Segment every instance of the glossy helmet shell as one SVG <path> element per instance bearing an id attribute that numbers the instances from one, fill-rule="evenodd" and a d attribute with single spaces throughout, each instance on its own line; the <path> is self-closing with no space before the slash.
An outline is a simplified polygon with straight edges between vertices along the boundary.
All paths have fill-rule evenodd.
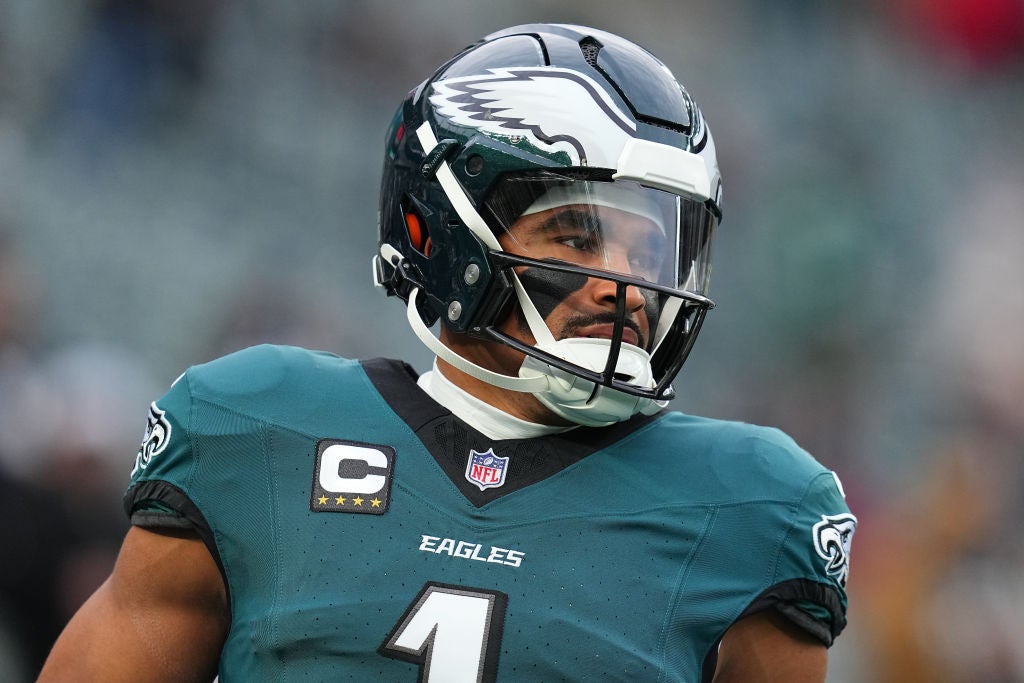
<path id="1" fill-rule="evenodd" d="M 706 177 L 699 193 L 716 215 L 720 215 L 721 185 L 712 139 L 698 107 L 662 62 L 640 46 L 613 34 L 579 26 L 532 23 L 499 31 L 466 48 L 413 90 L 398 109 L 388 130 L 380 199 L 380 245 L 390 245 L 402 259 L 377 258 L 375 278 L 388 293 L 407 300 L 413 288 L 421 290 L 416 300 L 421 319 L 430 326 L 440 318 L 450 331 L 486 337 L 484 331 L 503 316 L 514 296 L 506 273 L 496 265 L 485 242 L 467 226 L 437 178 L 438 169 L 446 164 L 476 212 L 483 213 L 486 200 L 503 177 L 546 169 L 608 180 L 617 172 L 618 148 L 610 152 L 578 141 L 595 136 L 587 120 L 563 120 L 563 131 L 535 123 L 529 115 L 489 123 L 490 112 L 460 106 L 458 84 L 472 77 L 529 79 L 529 69 L 541 66 L 571 77 L 573 86 L 587 89 L 596 105 L 612 110 L 630 127 L 628 136 L 681 150 L 702 161 Z M 671 357 L 659 361 L 673 377 L 687 354 L 710 302 L 705 300 L 680 341 L 672 344 Z M 438 143 L 426 150 L 415 133 L 426 122 Z M 548 110 L 551 101 L 539 103 L 538 110 Z"/>

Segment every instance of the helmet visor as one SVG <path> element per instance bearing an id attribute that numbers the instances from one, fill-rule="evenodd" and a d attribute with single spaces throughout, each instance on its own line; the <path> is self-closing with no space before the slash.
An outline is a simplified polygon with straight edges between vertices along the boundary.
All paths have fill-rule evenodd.
<path id="1" fill-rule="evenodd" d="M 624 276 L 703 297 L 709 290 L 712 236 L 719 220 L 716 211 L 706 199 L 681 195 L 644 186 L 632 181 L 609 181 L 574 178 L 552 173 L 537 176 L 504 178 L 486 201 L 485 215 L 506 251 L 539 260 L 553 260 L 608 272 L 611 276 Z"/>
<path id="2" fill-rule="evenodd" d="M 483 213 L 502 250 L 489 252 L 492 263 L 514 270 L 520 312 L 501 326 L 485 326 L 488 335 L 558 370 L 637 396 L 664 398 L 671 396 L 670 383 L 684 361 L 707 310 L 714 305 L 706 296 L 709 284 L 712 240 L 718 221 L 717 207 L 705 198 L 674 193 L 626 180 L 599 179 L 545 171 L 538 175 L 505 177 L 489 196 Z M 582 353 L 576 341 L 570 350 L 564 342 L 588 337 L 607 339 L 606 355 Z M 603 302 L 599 309 L 586 302 L 595 296 Z"/>

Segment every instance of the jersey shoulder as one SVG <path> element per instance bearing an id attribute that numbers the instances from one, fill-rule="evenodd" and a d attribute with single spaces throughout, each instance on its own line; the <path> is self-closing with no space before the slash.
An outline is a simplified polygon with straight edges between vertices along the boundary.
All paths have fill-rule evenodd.
<path id="1" fill-rule="evenodd" d="M 156 465 L 190 467 L 196 453 L 196 441 L 207 438 L 221 439 L 229 437 L 235 441 L 258 440 L 265 425 L 274 425 L 299 433 L 314 429 L 330 415 L 344 414 L 347 404 L 365 401 L 371 394 L 371 387 L 359 363 L 332 354 L 285 346 L 261 345 L 242 350 L 206 363 L 191 367 L 176 380 L 165 394 L 150 405 L 146 428 L 132 474 L 133 479 L 162 476 L 165 468 Z"/>
<path id="2" fill-rule="evenodd" d="M 207 363 L 191 367 L 178 382 L 185 382 L 192 399 L 230 408 L 234 411 L 258 419 L 276 423 L 287 423 L 296 417 L 307 415 L 325 400 L 326 396 L 339 393 L 339 387 L 353 388 L 353 382 L 365 381 L 365 376 L 358 361 L 344 358 L 328 352 L 309 350 L 297 347 L 265 344 L 244 349 Z"/>
<path id="3" fill-rule="evenodd" d="M 144 438 L 136 455 L 126 505 L 130 513 L 140 502 L 156 500 L 163 507 L 181 510 L 190 507 L 179 496 L 201 497 L 201 491 L 223 488 L 223 482 L 245 467 L 251 475 L 282 454 L 301 450 L 281 451 L 271 445 L 290 438 L 304 444 L 333 425 L 350 418 L 360 404 L 373 408 L 375 394 L 359 362 L 328 353 L 287 346 L 262 345 L 248 348 L 187 369 L 164 395 L 150 405 Z M 272 440 L 267 437 L 272 432 L 278 436 Z"/>
<path id="4" fill-rule="evenodd" d="M 644 450 L 661 460 L 663 469 L 678 471 L 685 480 L 701 482 L 702 495 L 718 497 L 719 501 L 765 499 L 790 500 L 802 497 L 813 480 L 823 476 L 830 478 L 831 472 L 780 429 L 741 422 L 696 416 L 670 411 L 645 430 L 644 438 L 650 444 Z"/>
<path id="5" fill-rule="evenodd" d="M 193 391 L 213 395 L 225 395 L 233 399 L 239 396 L 258 395 L 270 390 L 276 390 L 311 381 L 318 383 L 351 367 L 358 366 L 358 362 L 324 351 L 315 351 L 293 346 L 263 344 L 243 349 L 190 368 L 186 373 Z"/>
<path id="6" fill-rule="evenodd" d="M 747 614 L 771 605 L 827 645 L 845 627 L 847 603 L 846 587 L 852 539 L 858 521 L 848 507 L 839 478 L 779 429 L 670 412 L 650 427 L 650 450 L 659 453 L 659 470 L 677 473 L 657 481 L 664 498 L 701 504 L 715 510 L 714 532 L 702 542 L 709 557 L 724 558 L 742 547 L 743 553 L 732 566 L 751 566 L 769 577 L 758 598 L 749 605 Z M 755 558 L 760 555 L 765 561 L 759 564 Z"/>

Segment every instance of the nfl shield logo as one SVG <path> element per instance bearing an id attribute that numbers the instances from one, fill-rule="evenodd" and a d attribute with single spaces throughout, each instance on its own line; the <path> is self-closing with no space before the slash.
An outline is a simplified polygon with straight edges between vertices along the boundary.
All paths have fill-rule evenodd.
<path id="1" fill-rule="evenodd" d="M 467 480 L 479 487 L 481 491 L 488 488 L 499 487 L 504 484 L 509 457 L 498 457 L 491 448 L 486 453 L 481 453 L 471 450 L 465 475 Z"/>

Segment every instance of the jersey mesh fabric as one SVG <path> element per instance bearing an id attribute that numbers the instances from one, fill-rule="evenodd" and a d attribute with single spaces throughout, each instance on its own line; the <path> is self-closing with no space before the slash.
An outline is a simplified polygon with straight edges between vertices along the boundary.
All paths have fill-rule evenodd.
<path id="1" fill-rule="evenodd" d="M 444 413 L 415 387 L 415 378 L 398 364 L 382 364 L 369 375 L 362 365 L 327 354 L 261 346 L 191 370 L 156 405 L 168 437 L 136 471 L 125 502 L 131 513 L 157 501 L 208 529 L 204 534 L 223 568 L 231 597 L 232 625 L 221 659 L 221 680 L 414 680 L 420 667 L 446 665 L 443 655 L 400 658 L 382 646 L 407 617 L 425 616 L 430 602 L 414 603 L 417 597 L 457 587 L 469 603 L 498 592 L 508 600 L 503 616 L 478 633 L 455 632 L 463 650 L 478 639 L 501 644 L 492 667 L 500 680 L 699 680 L 704 659 L 730 624 L 747 610 L 811 600 L 830 616 L 810 623 L 831 637 L 843 626 L 846 592 L 814 548 L 813 529 L 823 516 L 848 513 L 830 473 L 778 431 L 672 413 L 626 425 L 619 431 L 580 431 L 518 442 L 490 442 Z M 394 464 L 386 475 L 392 498 L 385 514 L 355 513 L 352 507 L 317 507 L 311 499 L 319 445 L 324 439 L 343 440 L 357 448 L 394 448 Z M 491 448 L 527 473 L 537 470 L 537 459 L 559 451 L 574 439 L 576 453 L 542 480 L 477 505 L 464 495 L 440 461 L 463 467 L 468 449 Z M 440 613 L 436 631 L 439 638 L 454 628 Z M 381 373 L 393 384 L 383 395 L 379 388 Z"/>

